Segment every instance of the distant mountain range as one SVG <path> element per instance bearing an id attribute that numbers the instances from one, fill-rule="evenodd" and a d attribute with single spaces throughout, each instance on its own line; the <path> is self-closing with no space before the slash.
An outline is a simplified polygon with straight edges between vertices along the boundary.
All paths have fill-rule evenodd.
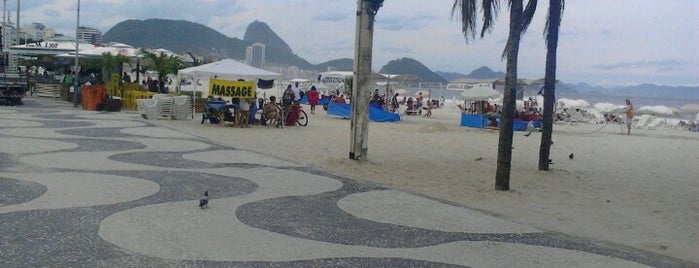
<path id="1" fill-rule="evenodd" d="M 118 23 L 104 34 L 103 42 L 118 42 L 128 44 L 136 47 L 159 48 L 164 48 L 179 54 L 190 53 L 211 60 L 230 58 L 240 60 L 244 60 L 246 47 L 256 42 L 260 42 L 266 45 L 266 62 L 271 65 L 287 66 L 292 65 L 302 69 L 324 72 L 330 67 L 339 71 L 353 71 L 353 60 L 348 58 L 331 60 L 320 64 L 313 64 L 294 53 L 291 47 L 264 22 L 254 21 L 248 25 L 243 39 L 228 37 L 215 30 L 200 24 L 182 20 L 148 19 L 146 20 L 128 20 Z M 557 97 L 574 97 L 586 95 L 627 96 L 635 96 L 653 98 L 666 98 L 699 100 L 699 87 L 676 87 L 646 84 L 634 86 L 606 87 L 595 87 L 584 83 L 574 84 L 558 83 L 557 88 Z M 485 66 L 479 68 L 467 74 L 440 71 L 434 72 L 415 59 L 407 58 L 400 58 L 389 62 L 381 68 L 380 73 L 403 74 L 411 74 L 421 78 L 425 82 L 445 82 L 460 78 L 483 79 L 504 79 L 505 73 L 500 71 L 496 72 Z M 538 92 L 539 85 L 532 85 L 530 91 Z"/>

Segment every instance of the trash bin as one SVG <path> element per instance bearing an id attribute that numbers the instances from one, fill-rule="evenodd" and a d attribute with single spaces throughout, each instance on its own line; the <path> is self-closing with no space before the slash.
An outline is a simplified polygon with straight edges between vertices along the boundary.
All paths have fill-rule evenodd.
<path id="1" fill-rule="evenodd" d="M 82 94 L 82 105 L 83 109 L 88 110 L 96 111 L 99 104 L 104 104 L 105 100 L 105 89 L 104 85 L 95 85 L 87 86 L 83 85 L 81 88 Z"/>

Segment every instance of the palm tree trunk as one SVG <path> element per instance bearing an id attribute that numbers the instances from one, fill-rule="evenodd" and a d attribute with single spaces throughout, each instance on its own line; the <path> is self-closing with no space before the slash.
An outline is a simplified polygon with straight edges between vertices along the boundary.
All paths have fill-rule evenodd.
<path id="1" fill-rule="evenodd" d="M 510 8 L 510 24 L 509 35 L 505 57 L 507 58 L 506 73 L 506 82 L 503 103 L 503 112 L 499 135 L 498 154 L 495 189 L 498 190 L 509 190 L 510 173 L 512 156 L 513 130 L 514 116 L 516 107 L 517 65 L 519 45 L 522 32 L 522 19 L 523 5 L 522 0 L 512 0 Z"/>
<path id="2" fill-rule="evenodd" d="M 557 48 L 560 22 L 561 20 L 562 0 L 549 0 L 549 13 L 546 31 L 547 49 L 544 88 L 544 107 L 542 125 L 542 135 L 540 147 L 538 169 L 548 171 L 549 169 L 550 150 L 552 142 L 553 118 L 555 98 L 556 68 Z"/>

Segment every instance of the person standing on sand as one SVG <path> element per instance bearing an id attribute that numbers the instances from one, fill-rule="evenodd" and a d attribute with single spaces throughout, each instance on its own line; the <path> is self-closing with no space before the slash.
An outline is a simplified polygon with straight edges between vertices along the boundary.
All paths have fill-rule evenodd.
<path id="1" fill-rule="evenodd" d="M 389 111 L 393 112 L 398 111 L 399 107 L 399 103 L 398 98 L 399 93 L 395 93 L 393 97 L 391 98 L 390 102 L 391 110 Z"/>
<path id="2" fill-rule="evenodd" d="M 311 114 L 315 114 L 315 106 L 318 105 L 319 100 L 319 96 L 318 91 L 317 91 L 315 86 L 311 86 L 311 87 L 307 95 L 308 99 L 308 102 L 310 106 L 311 112 Z"/>
<path id="3" fill-rule="evenodd" d="M 301 94 L 301 89 L 299 86 L 299 82 L 295 82 L 294 86 L 292 89 L 292 90 L 294 94 L 294 104 L 298 104 L 298 103 L 302 97 Z"/>
<path id="4" fill-rule="evenodd" d="M 236 124 L 237 123 L 239 128 L 247 128 L 249 124 L 250 106 L 249 99 L 243 98 L 240 99 L 239 108 L 239 112 L 237 113 L 238 117 L 236 120 Z"/>
<path id="5" fill-rule="evenodd" d="M 628 98 L 627 100 L 626 98 L 626 107 L 625 111 L 626 115 L 626 119 L 625 123 L 627 127 L 627 135 L 630 135 L 630 132 L 631 126 L 633 122 L 634 113 L 634 109 L 633 105 Z"/>

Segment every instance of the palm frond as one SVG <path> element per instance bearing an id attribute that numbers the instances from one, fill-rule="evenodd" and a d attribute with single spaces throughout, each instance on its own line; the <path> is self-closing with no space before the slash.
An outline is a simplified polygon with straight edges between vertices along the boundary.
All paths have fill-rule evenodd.
<path id="1" fill-rule="evenodd" d="M 545 27 L 544 32 L 545 40 L 547 45 L 550 40 L 554 37 L 552 35 L 554 30 L 558 34 L 562 20 L 563 11 L 564 11 L 565 0 L 550 0 L 549 7 L 548 16 Z"/>
<path id="2" fill-rule="evenodd" d="M 455 14 L 459 15 L 461 19 L 462 32 L 466 39 L 466 43 L 472 39 L 475 39 L 477 23 L 476 20 L 477 11 L 476 0 L 455 0 L 452 9 L 451 16 L 453 20 Z"/>
<path id="3" fill-rule="evenodd" d="M 536 0 L 529 0 L 527 5 L 522 14 L 522 29 L 521 34 L 525 33 L 533 18 L 536 10 L 536 8 L 538 1 Z"/>
<path id="4" fill-rule="evenodd" d="M 483 26 L 481 32 L 481 38 L 483 38 L 486 32 L 491 32 L 493 27 L 493 23 L 497 15 L 499 8 L 499 1 L 495 0 L 483 0 L 482 4 L 483 18 Z"/>

